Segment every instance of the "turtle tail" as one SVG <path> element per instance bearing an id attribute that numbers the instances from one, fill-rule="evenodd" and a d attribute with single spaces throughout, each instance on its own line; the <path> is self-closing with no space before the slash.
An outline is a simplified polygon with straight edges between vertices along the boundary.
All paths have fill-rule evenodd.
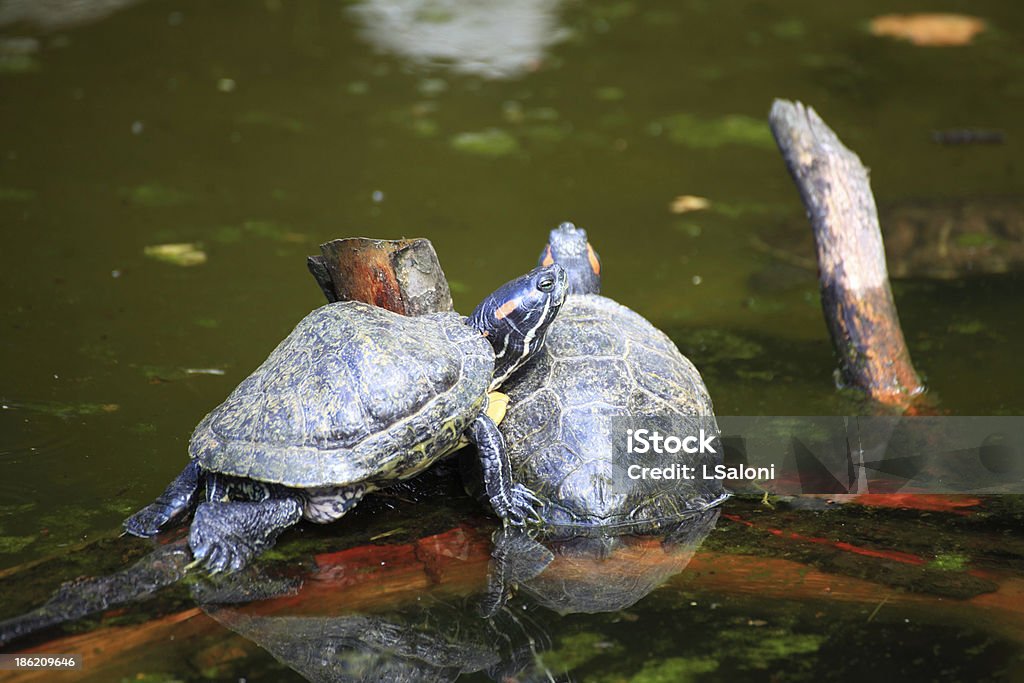
<path id="1" fill-rule="evenodd" d="M 191 460 L 183 470 L 168 486 L 164 492 L 152 503 L 146 506 L 124 521 L 124 529 L 127 533 L 141 537 L 151 537 L 160 532 L 167 524 L 192 508 L 196 502 L 196 496 L 203 478 L 203 471 L 195 460 Z"/>

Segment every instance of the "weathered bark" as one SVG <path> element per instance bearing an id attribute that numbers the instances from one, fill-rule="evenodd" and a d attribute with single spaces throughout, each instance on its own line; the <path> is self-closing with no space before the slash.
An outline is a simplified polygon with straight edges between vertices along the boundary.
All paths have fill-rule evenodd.
<path id="1" fill-rule="evenodd" d="M 891 405 L 906 406 L 925 389 L 911 361 L 900 325 L 889 282 L 877 211 L 865 168 L 856 154 L 846 148 L 814 110 L 799 103 L 775 100 L 769 118 L 774 136 L 799 190 L 813 228 L 817 250 L 822 306 L 839 362 L 843 383 L 861 388 L 874 400 Z"/>
<path id="2" fill-rule="evenodd" d="M 346 238 L 332 241 L 321 245 L 322 256 L 308 256 L 307 265 L 329 302 L 342 301 L 360 301 L 370 303 L 406 315 L 420 315 L 433 312 L 450 311 L 453 307 L 448 284 L 432 245 L 427 239 L 397 240 L 376 240 L 365 238 Z"/>

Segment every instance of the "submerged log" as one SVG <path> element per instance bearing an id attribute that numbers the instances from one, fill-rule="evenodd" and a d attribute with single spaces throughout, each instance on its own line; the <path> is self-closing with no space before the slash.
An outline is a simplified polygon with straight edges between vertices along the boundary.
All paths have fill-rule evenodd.
<path id="1" fill-rule="evenodd" d="M 660 588 L 659 601 L 673 603 L 681 599 L 707 601 L 778 601 L 853 619 L 901 623 L 908 617 L 921 624 L 968 624 L 997 636 L 1024 643 L 1024 580 L 1019 572 L 1005 566 L 1008 555 L 1019 556 L 1019 543 L 996 549 L 999 533 L 991 532 L 973 541 L 990 550 L 988 556 L 973 555 L 962 570 L 928 568 L 935 537 L 917 532 L 915 545 L 897 550 L 880 543 L 885 538 L 898 538 L 905 521 L 864 514 L 847 517 L 842 541 L 834 540 L 833 522 L 821 522 L 823 516 L 764 509 L 751 501 L 737 501 L 721 527 L 689 561 L 689 566 Z M 307 558 L 298 569 L 292 561 L 264 567 L 267 577 L 281 576 L 294 580 L 295 588 L 246 604 L 228 600 L 207 601 L 253 617 L 315 617 L 344 619 L 353 614 L 390 614 L 418 605 L 469 606 L 486 584 L 493 528 L 473 522 L 435 528 L 392 541 L 360 542 L 355 531 L 342 540 L 328 535 L 302 552 Z M 57 633 L 17 650 L 24 653 L 85 653 L 85 676 L 91 680 L 118 680 L 148 669 L 154 661 L 184 659 L 197 669 L 210 667 L 234 657 L 246 657 L 256 651 L 188 602 L 158 595 L 69 632 Z M 624 566 L 631 572 L 658 571 L 667 551 L 658 539 L 652 539 L 594 558 L 590 563 L 551 565 L 558 583 L 594 575 L 598 585 L 613 585 L 613 576 Z M 53 671 L 28 671 L 12 675 L 11 681 L 54 680 Z M 973 580 L 991 584 L 984 590 L 971 590 L 955 596 L 956 583 Z M 531 617 L 559 633 L 558 621 L 547 621 L 540 611 Z M 405 513 L 410 524 L 419 517 L 419 510 L 410 507 Z M 949 518 L 949 524 L 966 524 L 968 520 Z"/>
<path id="2" fill-rule="evenodd" d="M 816 243 L 822 306 L 839 362 L 843 383 L 863 389 L 870 398 L 885 404 L 905 407 L 925 389 L 911 361 L 899 321 L 889 282 L 877 211 L 867 172 L 857 155 L 845 146 L 814 110 L 799 103 L 775 100 L 769 116 L 771 128 L 789 170 L 799 190 L 812 226 Z"/>
<path id="3" fill-rule="evenodd" d="M 348 238 L 335 240 L 321 245 L 321 255 L 307 257 L 307 265 L 329 302 L 344 301 L 362 301 L 405 315 L 415 315 L 452 310 L 453 306 L 447 281 L 431 243 L 427 239 L 379 240 L 364 238 Z"/>

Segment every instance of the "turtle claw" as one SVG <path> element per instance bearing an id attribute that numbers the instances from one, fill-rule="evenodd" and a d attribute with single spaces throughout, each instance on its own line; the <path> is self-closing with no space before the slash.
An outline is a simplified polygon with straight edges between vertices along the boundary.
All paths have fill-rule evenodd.
<path id="1" fill-rule="evenodd" d="M 253 502 L 205 502 L 198 507 L 189 533 L 189 545 L 196 560 L 202 563 L 211 574 L 238 572 L 246 566 L 260 553 L 273 546 L 279 533 L 299 520 L 301 516 L 301 503 L 295 498 L 282 498 Z"/>
<path id="2" fill-rule="evenodd" d="M 503 497 L 502 503 L 495 506 L 495 511 L 503 520 L 505 526 L 523 527 L 531 521 L 539 523 L 543 520 L 537 507 L 543 505 L 543 501 L 538 498 L 529 488 L 517 483 L 511 487 L 509 494 Z"/>

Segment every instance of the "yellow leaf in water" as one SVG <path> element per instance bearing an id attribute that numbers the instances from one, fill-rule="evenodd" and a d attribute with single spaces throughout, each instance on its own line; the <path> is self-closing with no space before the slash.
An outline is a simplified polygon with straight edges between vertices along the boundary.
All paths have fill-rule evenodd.
<path id="1" fill-rule="evenodd" d="M 711 204 L 710 200 L 702 197 L 689 195 L 682 195 L 675 198 L 670 205 L 670 211 L 676 214 L 680 214 L 693 211 L 704 210 L 710 208 Z"/>
<path id="2" fill-rule="evenodd" d="M 917 46 L 958 46 L 970 44 L 974 37 L 986 29 L 985 21 L 977 17 L 967 15 L 934 13 L 922 13 L 918 14 L 897 14 L 879 15 L 870 21 L 870 32 L 876 36 L 887 36 L 908 41 Z"/>
<path id="3" fill-rule="evenodd" d="M 172 264 L 185 267 L 199 265 L 205 263 L 207 259 L 207 254 L 194 243 L 169 243 L 147 246 L 144 250 L 144 254 L 149 257 Z"/>

